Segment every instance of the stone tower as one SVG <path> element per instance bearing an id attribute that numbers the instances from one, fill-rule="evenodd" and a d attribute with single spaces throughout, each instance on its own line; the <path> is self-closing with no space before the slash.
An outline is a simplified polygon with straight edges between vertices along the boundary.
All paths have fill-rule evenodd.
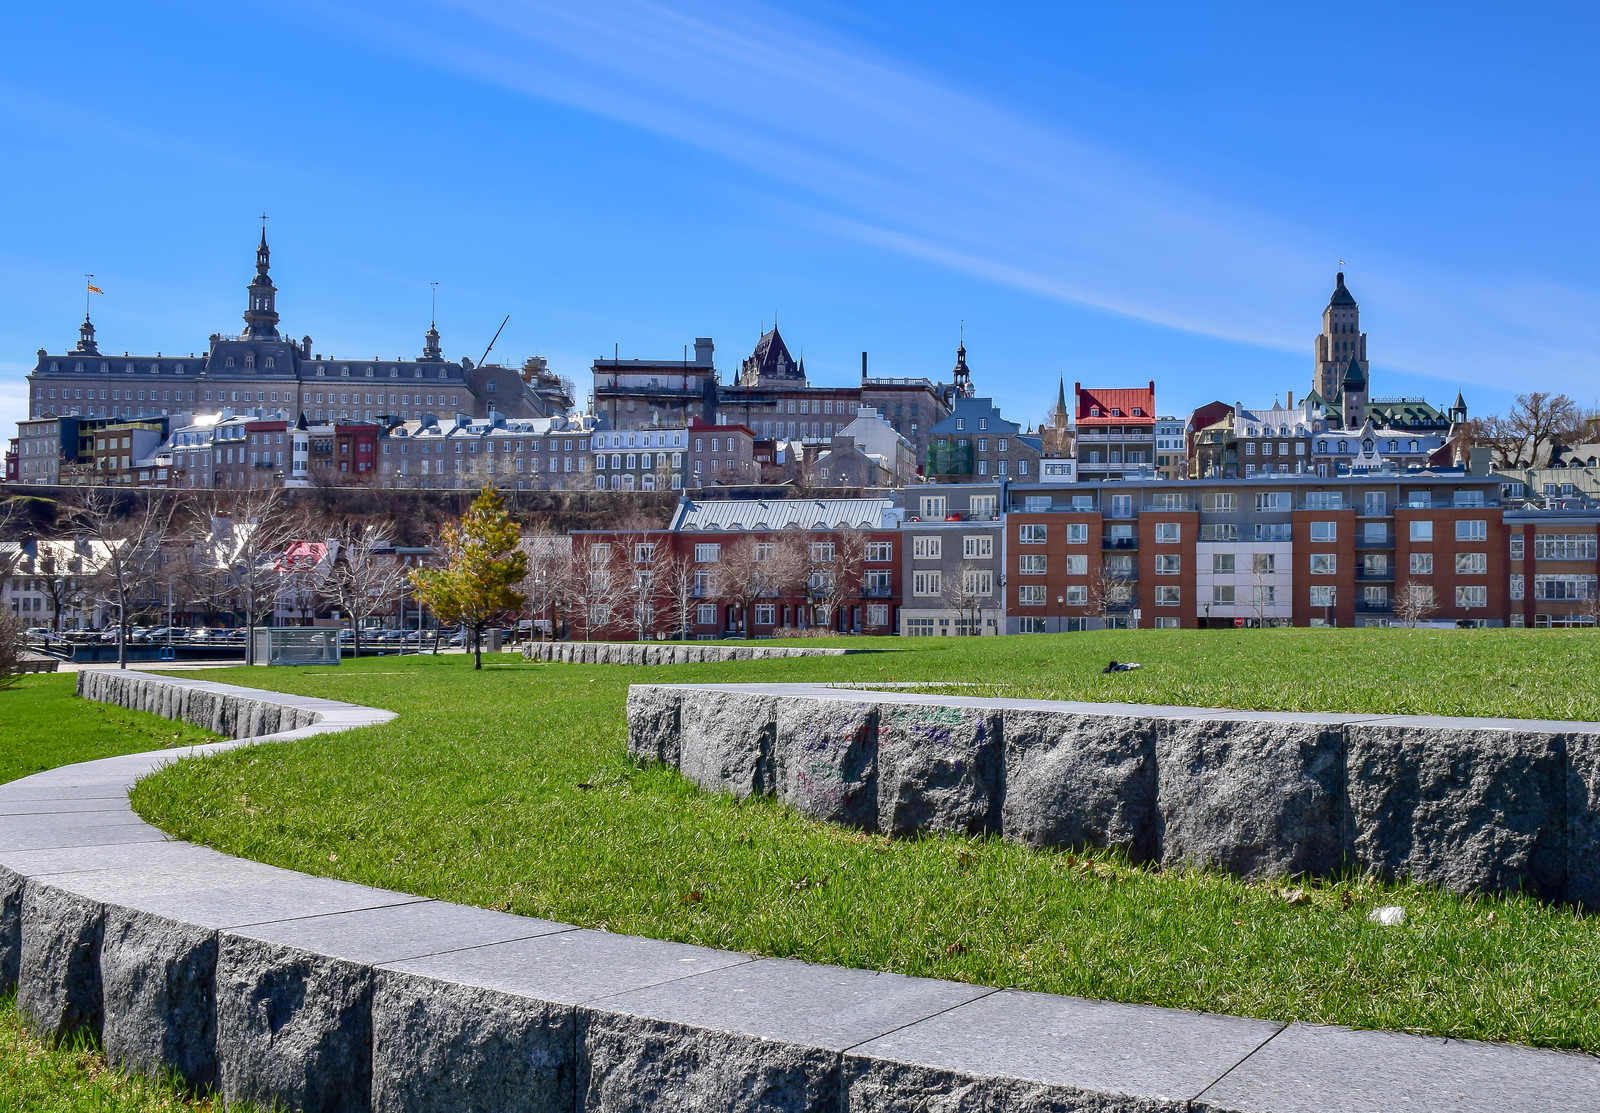
<path id="1" fill-rule="evenodd" d="M 248 287 L 249 302 L 247 310 L 243 316 L 246 326 L 243 337 L 253 339 L 280 339 L 277 327 L 279 316 L 275 309 L 275 289 L 269 275 L 270 252 L 263 229 L 256 255 L 256 275 Z"/>
<path id="2" fill-rule="evenodd" d="M 1340 398 L 1350 362 L 1354 359 L 1359 366 L 1363 384 L 1367 383 L 1368 365 L 1366 346 L 1367 337 L 1360 329 L 1358 304 L 1345 285 L 1344 275 L 1341 271 L 1336 277 L 1336 287 L 1322 316 L 1322 331 L 1314 342 L 1315 367 L 1313 388 L 1323 400 L 1333 401 Z"/>

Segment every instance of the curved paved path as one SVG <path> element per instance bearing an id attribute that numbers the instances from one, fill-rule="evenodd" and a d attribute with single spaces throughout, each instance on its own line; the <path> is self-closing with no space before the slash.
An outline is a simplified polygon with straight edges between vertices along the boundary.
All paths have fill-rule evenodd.
<path id="1" fill-rule="evenodd" d="M 85 1025 L 101 1032 L 108 1057 L 135 1068 L 170 1067 L 229 1096 L 316 1110 L 840 1110 L 948 1113 L 1064 1110 L 1413 1111 L 1564 1110 L 1600 1108 L 1600 1060 L 1578 1054 L 1134 1006 L 799 963 L 593 931 L 299 874 L 172 840 L 131 813 L 126 792 L 137 778 L 178 757 L 218 751 L 250 740 L 113 758 L 60 768 L 0 786 L 0 978 L 17 980 L 24 1014 L 46 1034 Z M 103 672 L 122 704 L 211 716 L 239 732 L 274 716 L 294 728 L 254 739 L 288 741 L 389 720 L 389 712 L 186 679 Z"/>

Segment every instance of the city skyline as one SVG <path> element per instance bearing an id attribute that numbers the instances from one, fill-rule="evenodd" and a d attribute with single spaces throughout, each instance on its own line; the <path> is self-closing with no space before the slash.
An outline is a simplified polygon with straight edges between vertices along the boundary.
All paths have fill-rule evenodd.
<path id="1" fill-rule="evenodd" d="M 205 10 L 136 27 L 114 9 L 97 9 L 81 48 L 118 97 L 63 85 L 20 49 L 0 90 L 10 144 L 25 164 L 49 167 L 86 148 L 129 173 L 23 175 L 1 187 L 20 220 L 0 258 L 0 418 L 16 421 L 34 349 L 62 350 L 76 332 L 84 272 L 96 273 L 95 320 L 106 351 L 191 350 L 235 319 L 257 212 L 268 210 L 285 328 L 330 350 L 409 356 L 426 326 L 434 281 L 447 353 L 476 359 L 506 312 L 513 318 L 495 351 L 510 364 L 537 353 L 581 385 L 591 359 L 612 353 L 666 359 L 701 334 L 716 337 L 725 375 L 776 315 L 815 383 L 850 383 L 863 348 L 879 374 L 946 376 L 963 321 L 976 385 L 1014 419 L 1035 424 L 1052 402 L 1057 377 L 1107 387 L 1156 379 L 1161 412 L 1179 414 L 1213 398 L 1255 406 L 1310 385 L 1316 321 L 1341 258 L 1370 333 L 1374 394 L 1424 394 L 1441 404 L 1465 388 L 1477 414 L 1504 408 L 1510 383 L 1594 396 L 1593 294 L 1582 266 L 1594 219 L 1577 205 L 1589 153 L 1577 141 L 1590 128 L 1589 78 L 1526 28 L 1504 22 L 1448 31 L 1385 17 L 1339 50 L 1358 82 L 1292 72 L 1267 49 L 1317 24 L 1221 18 L 1216 28 L 1174 9 L 1165 25 L 1134 28 L 1104 14 L 1038 18 L 1037 42 L 1018 42 L 1016 16 L 968 26 L 940 7 L 912 25 L 894 8 L 800 18 L 777 9 L 607 7 L 608 20 L 530 6 L 434 8 L 293 8 L 269 29 L 297 45 L 253 82 L 228 82 L 195 99 L 192 82 L 225 61 L 189 47 L 242 30 L 246 15 Z M 59 33 L 53 13 L 26 12 L 15 45 Z M 1433 45 L 1403 77 L 1377 63 L 1420 41 Z M 1494 73 L 1446 74 L 1494 45 L 1501 53 Z M 1326 144 L 1340 131 L 1332 172 L 1298 144 Z M 1513 119 L 1542 98 L 1550 107 L 1530 122 Z M 230 130 L 240 119 L 259 129 L 241 144 Z"/>

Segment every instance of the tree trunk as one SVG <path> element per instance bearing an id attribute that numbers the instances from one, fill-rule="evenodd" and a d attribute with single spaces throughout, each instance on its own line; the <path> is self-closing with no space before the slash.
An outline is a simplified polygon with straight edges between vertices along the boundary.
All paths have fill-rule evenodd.
<path id="1" fill-rule="evenodd" d="M 475 663 L 474 666 L 475 670 L 481 670 L 482 666 L 481 653 L 481 627 L 474 626 L 472 633 L 474 659 Z"/>

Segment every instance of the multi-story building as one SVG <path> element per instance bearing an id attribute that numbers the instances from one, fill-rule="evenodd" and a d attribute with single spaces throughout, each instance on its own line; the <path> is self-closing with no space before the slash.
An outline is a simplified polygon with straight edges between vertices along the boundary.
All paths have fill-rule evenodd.
<path id="1" fill-rule="evenodd" d="M 913 445 L 920 460 L 927 449 L 930 428 L 948 414 L 954 398 L 972 393 L 964 347 L 960 348 L 951 382 L 937 384 L 926 378 L 868 378 L 865 352 L 860 383 L 846 386 L 818 386 L 807 379 L 803 359 L 794 359 L 776 326 L 762 335 L 750 357 L 742 361 L 734 382 L 723 384 L 714 365 L 714 344 L 710 338 L 696 338 L 692 360 L 686 347 L 682 360 L 596 359 L 592 366 L 595 413 L 613 429 L 626 431 L 655 426 L 685 426 L 691 418 L 722 425 L 744 425 L 760 440 L 825 444 L 854 418 L 862 405 L 872 406 Z"/>
<path id="2" fill-rule="evenodd" d="M 384 414 L 405 418 L 444 413 L 486 414 L 491 408 L 512 416 L 547 416 L 571 405 L 565 386 L 538 360 L 520 370 L 444 359 L 436 326 L 431 322 L 421 355 L 415 360 L 323 358 L 308 335 L 297 342 L 280 335 L 275 299 L 277 291 L 269 275 L 270 252 L 263 232 L 256 256 L 256 274 L 249 286 L 244 330 L 236 336 L 213 334 L 203 355 L 116 356 L 100 351 L 92 322 L 85 316 L 77 346 L 54 355 L 41 348 L 29 380 L 30 416 L 146 418 L 188 411 L 211 414 L 222 409 L 279 408 L 314 421 L 373 420 Z"/>
<path id="3" fill-rule="evenodd" d="M 592 419 L 576 415 L 534 419 L 507 419 L 498 414 L 482 420 L 460 416 L 448 426 L 432 419 L 414 420 L 392 426 L 381 436 L 378 453 L 380 485 L 424 489 L 475 489 L 487 483 L 515 490 L 585 490 L 593 488 L 591 437 L 595 429 Z"/>
<path id="4" fill-rule="evenodd" d="M 594 455 L 592 484 L 595 490 L 632 491 L 677 490 L 685 486 L 690 436 L 688 429 L 653 426 L 639 431 L 597 430 L 592 437 Z M 704 455 L 700 463 L 707 464 L 712 457 Z M 724 457 L 718 454 L 719 469 Z M 726 434 L 718 433 L 719 443 Z"/>
<path id="5" fill-rule="evenodd" d="M 22 421 L 18 423 L 17 453 L 18 463 L 17 482 L 31 484 L 55 484 L 59 482 L 63 458 L 63 421 L 55 416 Z M 74 434 L 71 461 L 76 462 L 77 448 Z"/>
<path id="6" fill-rule="evenodd" d="M 1005 485 L 997 482 L 914 488 L 906 492 L 905 518 L 900 524 L 901 577 L 904 587 L 900 633 L 909 636 L 966 636 L 995 635 L 1006 632 L 1004 528 L 1001 511 Z"/>
<path id="7" fill-rule="evenodd" d="M 140 464 L 156 452 L 165 438 L 165 423 L 158 421 L 146 422 L 132 421 L 104 425 L 94 431 L 92 454 L 83 475 L 73 475 L 71 482 L 112 485 L 134 485 Z"/>
<path id="8" fill-rule="evenodd" d="M 1370 418 L 1358 429 L 1330 429 L 1308 439 L 1310 447 L 1310 470 L 1321 476 L 1333 476 L 1365 471 L 1414 470 L 1436 465 L 1449 466 L 1448 435 L 1437 431 L 1379 427 Z"/>
<path id="9" fill-rule="evenodd" d="M 1074 383 L 1077 466 L 1080 481 L 1113 480 L 1150 473 L 1155 457 L 1155 388 L 1152 380 L 1146 388 L 1083 388 L 1081 383 Z"/>
<path id="10" fill-rule="evenodd" d="M 1170 416 L 1157 418 L 1154 430 L 1155 438 L 1155 459 L 1156 473 L 1163 478 L 1176 480 L 1186 478 L 1188 474 L 1188 443 L 1185 434 L 1186 420 Z"/>
<path id="11" fill-rule="evenodd" d="M 956 397 L 950 414 L 931 429 L 932 441 L 927 453 L 924 475 L 929 483 L 978 483 L 1015 478 L 1025 481 L 1038 477 L 1038 463 L 1044 452 L 1039 436 L 1023 434 L 1020 424 L 1005 420 L 991 398 L 984 397 Z"/>
<path id="12" fill-rule="evenodd" d="M 1280 407 L 1275 397 L 1272 408 L 1261 410 L 1247 410 L 1236 404 L 1231 427 L 1235 435 L 1237 468 L 1233 474 L 1247 477 L 1262 473 L 1299 474 L 1309 469 L 1310 437 L 1326 425 L 1322 405 L 1309 397 L 1294 406 L 1291 394 Z"/>
<path id="13" fill-rule="evenodd" d="M 1012 484 L 1005 491 L 1006 620 L 1008 633 L 1130 625 L 1179 628 L 1244 625 L 1388 625 L 1400 620 L 1501 625 L 1507 621 L 1506 543 L 1497 481 L 1452 470 L 1323 478 L 1306 474 L 1175 483 L 1160 481 L 1080 484 L 1076 487 Z"/>
<path id="14" fill-rule="evenodd" d="M 1506 511 L 1509 617 L 1512 627 L 1593 626 L 1600 611 L 1600 590 L 1596 589 L 1600 571 L 1600 550 L 1597 546 L 1597 535 L 1600 531 L 1600 509 L 1541 509 L 1528 508 Z"/>
<path id="15" fill-rule="evenodd" d="M 754 484 L 760 481 L 759 466 L 754 455 L 754 433 L 742 424 L 721 425 L 691 419 L 684 438 L 687 443 L 687 484 L 696 488 L 708 486 Z"/>

